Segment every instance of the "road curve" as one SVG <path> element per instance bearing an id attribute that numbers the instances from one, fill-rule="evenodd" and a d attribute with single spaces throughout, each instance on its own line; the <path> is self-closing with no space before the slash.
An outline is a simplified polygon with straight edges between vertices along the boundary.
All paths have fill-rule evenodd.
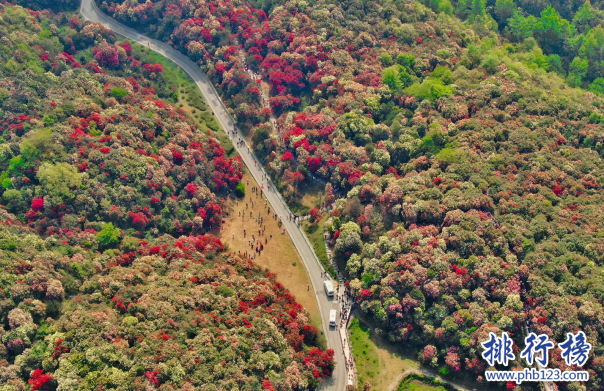
<path id="1" fill-rule="evenodd" d="M 82 0 L 80 11 L 81 15 L 87 20 L 100 23 L 106 27 L 127 38 L 137 42 L 163 55 L 178 64 L 193 80 L 205 98 L 206 102 L 229 137 L 252 175 L 259 184 L 263 183 L 263 178 L 268 178 L 260 165 L 255 162 L 259 161 L 246 145 L 238 146 L 237 142 L 239 135 L 233 133 L 234 122 L 208 77 L 197 65 L 184 55 L 163 42 L 151 39 L 120 23 L 99 10 L 93 0 Z M 283 223 L 303 261 L 308 271 L 319 306 L 322 317 L 323 330 L 327 340 L 328 347 L 334 350 L 336 365 L 332 376 L 323 380 L 322 390 L 341 391 L 346 390 L 347 378 L 342 343 L 336 330 L 328 326 L 329 312 L 332 308 L 340 311 L 338 302 L 327 297 L 324 291 L 322 273 L 324 271 L 311 246 L 301 230 L 296 224 L 288 219 L 290 211 L 273 184 L 270 182 L 270 191 L 264 191 L 266 198 L 278 215 L 283 216 Z"/>

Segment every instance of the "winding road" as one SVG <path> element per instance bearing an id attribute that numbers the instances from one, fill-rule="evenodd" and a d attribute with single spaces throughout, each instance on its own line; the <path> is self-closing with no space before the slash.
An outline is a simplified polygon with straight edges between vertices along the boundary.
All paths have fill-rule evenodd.
<path id="1" fill-rule="evenodd" d="M 240 146 L 237 141 L 242 140 L 234 130 L 234 122 L 208 77 L 197 65 L 184 55 L 163 42 L 151 39 L 122 24 L 100 11 L 93 0 L 82 0 L 80 12 L 84 19 L 100 23 L 104 26 L 127 38 L 137 42 L 163 55 L 177 64 L 191 77 L 203 95 L 208 105 L 227 134 L 249 170 L 258 183 L 263 183 L 268 177 L 250 148 L 244 143 Z M 283 224 L 289 234 L 307 269 L 319 306 L 322 317 L 323 331 L 327 340 L 328 347 L 334 350 L 336 365 L 332 376 L 323 380 L 322 390 L 341 391 L 346 390 L 347 378 L 342 343 L 336 330 L 328 325 L 329 313 L 331 309 L 339 310 L 339 303 L 335 300 L 328 298 L 324 291 L 322 274 L 324 271 L 312 247 L 299 227 L 288 218 L 290 211 L 269 178 L 270 190 L 264 193 L 275 212 L 282 217 Z"/>

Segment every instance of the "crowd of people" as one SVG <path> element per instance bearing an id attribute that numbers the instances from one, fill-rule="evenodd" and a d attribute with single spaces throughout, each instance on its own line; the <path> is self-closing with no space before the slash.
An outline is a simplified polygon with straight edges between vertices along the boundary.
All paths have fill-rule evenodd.
<path id="1" fill-rule="evenodd" d="M 339 331 L 341 339 L 347 372 L 348 380 L 348 384 L 356 384 L 356 373 L 354 363 L 352 356 L 352 348 L 346 331 L 351 312 L 355 304 L 350 293 L 349 286 L 345 284 L 342 285 L 338 284 L 337 286 L 335 299 L 340 303 L 340 320 L 336 327 Z"/>
<path id="2" fill-rule="evenodd" d="M 254 221 L 258 225 L 257 234 L 255 232 L 248 237 L 248 232 L 246 228 L 242 229 L 243 236 L 247 241 L 248 246 L 250 246 L 250 250 L 243 253 L 243 255 L 239 249 L 239 254 L 253 259 L 261 255 L 269 241 L 273 239 L 272 234 L 268 235 L 266 233 L 265 217 L 271 216 L 277 221 L 279 217 L 275 212 L 271 213 L 271 208 L 262 190 L 255 186 L 251 186 L 251 191 L 254 196 L 250 196 L 249 200 L 237 201 L 236 206 L 242 208 L 238 210 L 238 217 L 245 221 L 247 212 L 249 215 L 249 219 Z M 264 198 L 264 203 L 263 207 L 267 214 L 266 215 L 258 211 L 257 215 L 251 210 L 258 202 L 262 202 L 262 198 Z M 235 239 L 235 232 L 232 233 L 232 238 Z M 245 202 L 245 208 L 242 207 Z M 284 234 L 284 230 L 280 233 Z M 247 183 L 249 186 L 249 179 Z"/>

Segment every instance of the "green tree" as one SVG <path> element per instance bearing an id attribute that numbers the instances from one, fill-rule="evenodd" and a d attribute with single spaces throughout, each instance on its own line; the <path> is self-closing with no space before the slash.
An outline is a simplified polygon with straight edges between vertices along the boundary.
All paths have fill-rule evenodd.
<path id="1" fill-rule="evenodd" d="M 450 0 L 440 0 L 437 9 L 439 13 L 444 13 L 448 15 L 452 15 L 454 12 L 454 8 Z"/>
<path id="2" fill-rule="evenodd" d="M 275 145 L 274 141 L 271 137 L 271 132 L 269 126 L 264 124 L 254 130 L 252 137 L 252 142 L 254 149 L 260 158 L 266 158 L 271 152 L 275 150 Z"/>
<path id="3" fill-rule="evenodd" d="M 584 38 L 581 46 L 579 50 L 579 54 L 583 57 L 587 57 L 591 60 L 596 61 L 600 61 L 602 57 L 603 48 L 604 42 L 604 28 L 601 26 L 597 26 L 596 28 L 592 29 L 586 34 Z"/>
<path id="4" fill-rule="evenodd" d="M 573 23 L 579 32 L 584 33 L 597 26 L 599 26 L 602 21 L 602 12 L 593 8 L 590 1 L 585 1 L 583 4 L 575 14 L 573 18 Z"/>
<path id="5" fill-rule="evenodd" d="M 604 70 L 604 29 L 602 26 L 598 26 L 586 32 L 588 33 L 584 36 L 582 44 L 579 49 L 579 56 L 586 58 L 589 62 L 589 68 L 586 76 L 588 80 L 592 80 L 600 76 Z"/>
<path id="6" fill-rule="evenodd" d="M 411 82 L 411 78 L 406 68 L 398 64 L 397 64 L 383 70 L 382 75 L 383 83 L 389 86 L 392 91 L 400 91 L 407 86 Z"/>
<path id="7" fill-rule="evenodd" d="M 235 189 L 235 194 L 239 197 L 241 198 L 245 196 L 245 185 L 241 180 L 237 185 Z"/>
<path id="8" fill-rule="evenodd" d="M 336 242 L 335 251 L 336 257 L 341 259 L 348 253 L 359 253 L 362 249 L 363 243 L 360 236 L 361 232 L 360 227 L 355 222 L 349 222 L 342 225 L 341 230 L 340 236 Z"/>
<path id="9" fill-rule="evenodd" d="M 569 79 L 569 84 L 574 87 L 578 87 L 581 86 L 583 79 L 586 75 L 589 67 L 589 62 L 587 59 L 583 59 L 579 57 L 575 57 L 572 62 L 570 66 Z"/>
<path id="10" fill-rule="evenodd" d="M 403 84 L 399 77 L 398 67 L 391 67 L 387 68 L 382 71 L 382 78 L 383 84 L 388 85 L 392 91 L 399 91 L 403 88 Z"/>
<path id="11" fill-rule="evenodd" d="M 37 176 L 45 191 L 57 201 L 57 203 L 62 203 L 63 199 L 68 198 L 73 198 L 74 194 L 71 190 L 81 184 L 81 178 L 76 168 L 66 163 L 59 162 L 55 164 L 43 163 L 38 170 Z"/>
<path id="12" fill-rule="evenodd" d="M 509 24 L 510 31 L 512 35 L 521 41 L 533 36 L 533 32 L 535 27 L 537 23 L 537 18 L 532 15 L 527 16 L 529 17 L 524 17 L 521 11 L 516 10 L 513 17 L 508 20 Z"/>
<path id="13" fill-rule="evenodd" d="M 554 7 L 549 6 L 544 10 L 542 11 L 534 30 L 533 34 L 540 44 L 541 47 L 546 54 L 550 54 L 554 53 L 561 54 L 565 54 L 565 46 L 568 40 L 575 34 L 576 30 L 574 26 L 567 20 L 561 17 Z"/>
<path id="14" fill-rule="evenodd" d="M 561 75 L 566 75 L 566 73 L 563 66 L 561 57 L 560 56 L 556 54 L 551 54 L 553 55 L 548 56 L 549 70 L 553 71 Z"/>
<path id="15" fill-rule="evenodd" d="M 34 131 L 30 131 L 27 136 L 21 143 L 20 147 L 21 153 L 25 159 L 29 161 L 34 160 L 38 157 L 37 156 L 51 148 L 53 145 L 52 138 L 52 130 L 49 128 L 42 128 Z"/>
<path id="16" fill-rule="evenodd" d="M 435 68 L 430 77 L 435 78 L 437 78 L 443 81 L 443 83 L 447 85 L 452 84 L 455 80 L 453 73 L 450 68 L 442 66 L 440 66 Z"/>
<path id="17" fill-rule="evenodd" d="M 124 97 L 128 96 L 128 92 L 127 91 L 123 89 L 118 87 L 114 87 L 111 91 L 111 95 L 115 98 L 119 100 L 123 99 Z"/>
<path id="18" fill-rule="evenodd" d="M 456 92 L 451 86 L 446 86 L 441 79 L 435 78 L 426 78 L 421 84 L 417 83 L 411 86 L 405 90 L 406 93 L 422 99 L 428 99 L 434 101 L 442 97 L 450 95 Z"/>
<path id="19" fill-rule="evenodd" d="M 24 160 L 22 155 L 19 155 L 12 158 L 9 161 L 9 171 L 13 172 L 15 171 L 19 171 L 21 167 L 25 166 L 25 160 Z"/>
<path id="20" fill-rule="evenodd" d="M 344 239 L 350 235 L 355 233 L 360 235 L 361 231 L 361 230 L 358 224 L 354 222 L 350 222 L 343 224 L 340 229 L 341 230 L 340 234 L 340 238 Z"/>
<path id="21" fill-rule="evenodd" d="M 413 55 L 408 53 L 400 53 L 397 57 L 397 63 L 402 66 L 408 69 L 409 70 L 413 70 L 415 66 L 415 59 Z"/>
<path id="22" fill-rule="evenodd" d="M 104 223 L 101 230 L 97 235 L 97 239 L 101 244 L 105 246 L 109 246 L 113 244 L 118 243 L 121 237 L 121 233 L 120 229 L 116 227 L 111 223 Z"/>
<path id="23" fill-rule="evenodd" d="M 443 162 L 447 164 L 459 163 L 465 157 L 465 153 L 460 149 L 444 148 L 436 155 L 436 159 Z"/>
<path id="24" fill-rule="evenodd" d="M 554 61 L 558 55 L 554 54 L 550 56 L 544 55 L 542 50 L 538 46 L 534 46 L 527 54 L 525 63 L 531 67 L 537 67 L 542 68 L 549 71 L 550 65 L 550 57 Z"/>
<path id="25" fill-rule="evenodd" d="M 12 185 L 12 181 L 9 176 L 8 172 L 5 171 L 0 174 L 0 185 L 5 189 L 7 189 L 11 187 Z"/>
<path id="26" fill-rule="evenodd" d="M 385 67 L 388 67 L 394 64 L 394 62 L 389 52 L 382 52 L 380 55 L 382 65 Z"/>
<path id="27" fill-rule="evenodd" d="M 472 15 L 477 16 L 485 16 L 486 12 L 486 0 L 472 0 L 472 4 L 471 9 Z"/>
<path id="28" fill-rule="evenodd" d="M 341 118 L 340 127 L 345 134 L 347 138 L 352 140 L 358 135 L 363 135 L 368 134 L 371 128 L 375 125 L 374 120 L 364 115 L 360 115 L 356 113 L 350 112 L 344 114 Z"/>
<path id="29" fill-rule="evenodd" d="M 13 189 L 9 189 L 3 192 L 3 197 L 5 201 L 5 205 L 8 210 L 13 213 L 25 207 L 22 194 L 19 190 Z"/>
<path id="30" fill-rule="evenodd" d="M 593 92 L 602 95 L 604 95 L 604 78 L 596 78 L 593 83 L 590 84 L 589 89 Z"/>
<path id="31" fill-rule="evenodd" d="M 8 89 L 4 88 L 5 87 L 0 87 L 0 102 L 4 101 L 7 98 L 11 95 Z"/>
<path id="32" fill-rule="evenodd" d="M 230 297 L 235 295 L 235 291 L 231 288 L 224 284 L 219 286 L 218 291 L 219 294 L 225 297 Z"/>
<path id="33" fill-rule="evenodd" d="M 508 19 L 513 17 L 516 6 L 513 0 L 497 0 L 495 6 L 494 16 L 500 27 L 500 28 L 504 28 L 508 23 Z"/>

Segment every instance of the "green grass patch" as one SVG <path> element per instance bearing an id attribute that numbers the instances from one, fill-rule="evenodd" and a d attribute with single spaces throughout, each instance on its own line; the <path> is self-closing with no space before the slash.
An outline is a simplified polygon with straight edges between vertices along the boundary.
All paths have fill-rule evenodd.
<path id="1" fill-rule="evenodd" d="M 349 330 L 350 338 L 352 346 L 352 351 L 355 361 L 358 373 L 359 387 L 361 390 L 363 384 L 368 380 L 371 384 L 373 379 L 379 376 L 380 372 L 380 368 L 378 352 L 374 344 L 370 341 L 371 335 L 369 328 L 361 324 L 357 318 L 353 318 L 350 323 Z"/>
<path id="2" fill-rule="evenodd" d="M 193 109 L 199 110 L 200 118 L 199 122 L 203 131 L 210 129 L 216 132 L 220 132 L 222 130 L 212 113 L 203 96 L 191 78 L 175 63 L 163 56 L 142 46 L 130 41 L 134 51 L 132 52 L 140 56 L 142 62 L 153 63 L 158 63 L 162 65 L 164 69 L 163 73 L 164 79 L 167 83 L 170 91 L 177 92 L 177 95 L 171 94 L 171 100 L 180 107 L 184 106 L 183 102 L 187 102 Z M 231 144 L 230 148 L 224 147 L 226 152 L 233 148 Z"/>
<path id="3" fill-rule="evenodd" d="M 326 219 L 325 218 L 321 220 L 315 225 L 312 225 L 307 222 L 303 223 L 306 234 L 319 260 L 325 269 L 332 277 L 336 276 L 335 270 L 330 263 L 327 255 L 326 248 L 323 237 L 323 225 Z"/>
<path id="4" fill-rule="evenodd" d="M 434 101 L 442 97 L 454 94 L 455 90 L 451 87 L 444 84 L 440 79 L 426 78 L 421 84 L 419 83 L 414 84 L 406 89 L 405 92 L 406 94 L 415 96 L 416 98 L 423 99 L 429 99 Z"/>
<path id="5" fill-rule="evenodd" d="M 424 375 L 412 374 L 404 378 L 397 389 L 397 391 L 454 391 L 455 388 L 447 384 L 435 379 L 429 377 Z"/>

